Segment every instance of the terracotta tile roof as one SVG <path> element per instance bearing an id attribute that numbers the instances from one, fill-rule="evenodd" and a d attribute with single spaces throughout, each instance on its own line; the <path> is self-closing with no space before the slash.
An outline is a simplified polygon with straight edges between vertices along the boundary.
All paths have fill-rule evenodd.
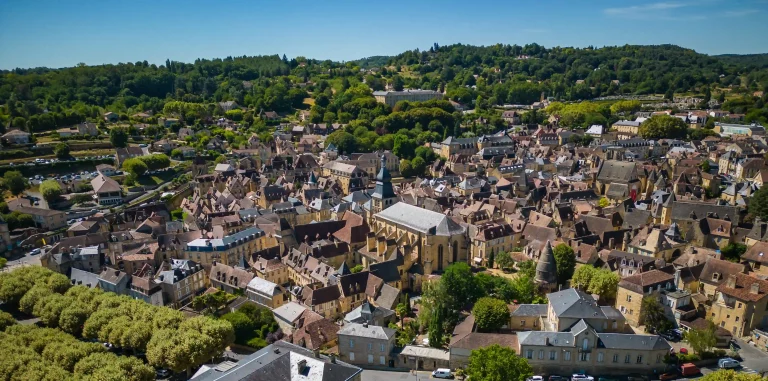
<path id="1" fill-rule="evenodd" d="M 759 279 L 745 274 L 738 273 L 734 275 L 735 279 L 735 287 L 729 287 L 730 280 L 727 281 L 718 286 L 717 291 L 740 300 L 756 302 L 764 298 L 768 293 L 768 281 Z"/>

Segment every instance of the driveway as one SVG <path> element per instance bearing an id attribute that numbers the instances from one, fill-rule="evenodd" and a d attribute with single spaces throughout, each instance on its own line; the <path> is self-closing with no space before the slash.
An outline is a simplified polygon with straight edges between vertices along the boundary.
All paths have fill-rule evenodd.
<path id="1" fill-rule="evenodd" d="M 31 255 L 27 252 L 22 256 L 16 259 L 12 260 L 8 260 L 5 267 L 0 270 L 0 272 L 6 271 L 10 271 L 16 268 L 16 267 L 34 265 L 40 265 L 40 258 L 41 254 Z"/>

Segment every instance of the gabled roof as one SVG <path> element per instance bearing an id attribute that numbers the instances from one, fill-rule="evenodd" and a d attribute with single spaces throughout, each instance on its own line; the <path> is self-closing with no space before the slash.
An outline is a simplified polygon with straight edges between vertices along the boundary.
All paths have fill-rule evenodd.
<path id="1" fill-rule="evenodd" d="M 604 313 L 591 296 L 581 291 L 572 288 L 557 292 L 548 294 L 547 297 L 557 317 L 562 318 L 580 318 L 589 319 L 597 317 L 604 317 Z"/>

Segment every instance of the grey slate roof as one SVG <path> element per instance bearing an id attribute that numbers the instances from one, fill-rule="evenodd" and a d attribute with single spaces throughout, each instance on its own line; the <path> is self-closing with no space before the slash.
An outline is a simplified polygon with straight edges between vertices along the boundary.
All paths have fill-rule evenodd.
<path id="1" fill-rule="evenodd" d="M 352 380 L 362 372 L 361 368 L 345 363 L 337 359 L 333 364 L 328 356 L 315 357 L 312 351 L 284 341 L 278 341 L 238 361 L 235 366 L 223 369 L 218 367 L 211 368 L 197 375 L 194 379 L 198 381 L 290 381 L 294 380 L 323 381 Z M 298 363 L 305 360 L 306 367 L 303 374 L 298 374 Z"/>
<path id="2" fill-rule="evenodd" d="M 363 324 L 351 323 L 345 325 L 338 333 L 338 335 L 344 335 L 370 338 L 375 339 L 388 340 L 394 336 L 396 332 L 395 330 L 385 327 L 369 325 L 366 328 Z"/>
<path id="3" fill-rule="evenodd" d="M 598 346 L 603 348 L 616 349 L 645 350 L 667 349 L 671 348 L 670 344 L 662 337 L 655 335 L 625 334 L 611 333 L 597 333 L 599 340 Z"/>
<path id="4" fill-rule="evenodd" d="M 556 283 L 557 279 L 556 264 L 555 259 L 550 241 L 547 241 L 545 248 L 537 264 L 535 277 L 535 281 L 543 283 Z"/>
<path id="5" fill-rule="evenodd" d="M 557 317 L 576 318 L 587 318 L 604 317 L 605 315 L 601 308 L 597 304 L 592 296 L 581 291 L 573 289 L 567 289 L 565 290 L 548 294 L 547 297 Z"/>
<path id="6" fill-rule="evenodd" d="M 548 306 L 545 304 L 522 304 L 510 315 L 515 316 L 534 316 L 532 317 L 541 316 L 546 316 Z"/>
<path id="7" fill-rule="evenodd" d="M 575 347 L 574 338 L 574 334 L 570 332 L 560 332 L 538 331 L 529 331 L 525 332 L 519 332 L 517 334 L 520 345 L 528 345 L 545 346 L 545 345 L 557 347 Z"/>
<path id="8" fill-rule="evenodd" d="M 445 215 L 424 209 L 402 202 L 398 202 L 388 208 L 377 214 L 376 217 L 401 225 L 408 227 L 423 233 L 445 236 L 455 235 L 464 233 L 466 229 L 453 221 Z"/>

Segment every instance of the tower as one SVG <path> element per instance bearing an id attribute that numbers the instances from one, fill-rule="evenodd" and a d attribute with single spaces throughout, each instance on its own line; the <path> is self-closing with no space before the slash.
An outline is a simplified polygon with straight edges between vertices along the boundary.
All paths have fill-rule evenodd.
<path id="1" fill-rule="evenodd" d="M 311 173 L 310 171 L 310 175 L 306 184 L 307 184 L 307 189 L 316 189 L 317 187 L 317 179 L 314 173 L 314 171 L 312 171 Z"/>
<path id="2" fill-rule="evenodd" d="M 557 270 L 556 263 L 552 247 L 550 241 L 547 241 L 544 251 L 540 256 L 536 268 L 535 281 L 543 288 L 553 290 L 557 284 Z"/>
<path id="3" fill-rule="evenodd" d="M 386 166 L 386 158 L 382 153 L 381 160 L 381 168 L 376 178 L 376 183 L 373 194 L 371 196 L 371 213 L 372 215 L 380 212 L 397 202 L 397 196 L 395 195 L 391 181 L 391 176 Z"/>

